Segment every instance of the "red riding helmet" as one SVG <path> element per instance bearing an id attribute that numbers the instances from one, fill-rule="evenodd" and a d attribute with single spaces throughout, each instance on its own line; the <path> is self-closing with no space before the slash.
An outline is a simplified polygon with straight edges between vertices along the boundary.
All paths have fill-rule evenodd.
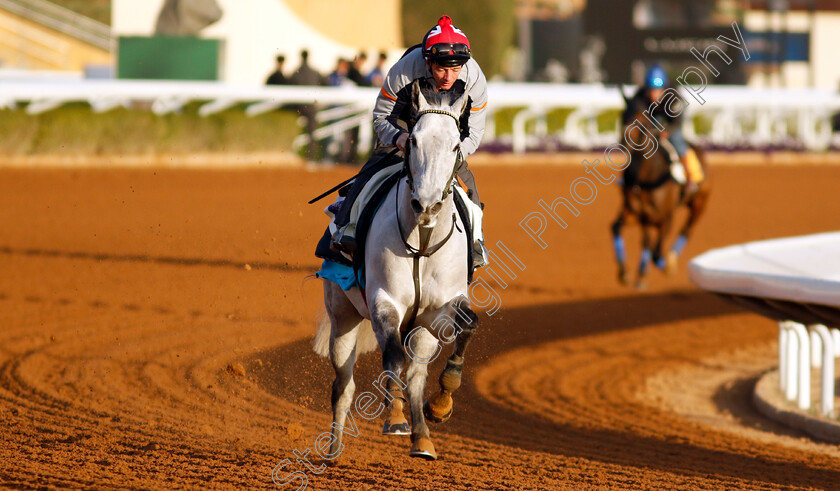
<path id="1" fill-rule="evenodd" d="M 426 60 L 446 67 L 460 66 L 466 63 L 470 58 L 470 45 L 467 36 L 459 29 L 453 25 L 450 16 L 443 15 L 435 26 L 423 38 L 423 54 Z"/>

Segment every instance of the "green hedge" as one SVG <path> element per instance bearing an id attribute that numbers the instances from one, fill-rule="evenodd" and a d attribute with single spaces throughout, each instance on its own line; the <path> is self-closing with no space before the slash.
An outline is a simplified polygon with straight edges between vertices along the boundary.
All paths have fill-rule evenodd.
<path id="1" fill-rule="evenodd" d="M 0 111 L 0 153 L 10 155 L 58 154 L 62 153 L 100 155 L 164 153 L 282 151 L 291 149 L 292 141 L 301 131 L 297 123 L 297 113 L 287 109 L 266 113 L 256 117 L 247 117 L 241 106 L 203 118 L 197 114 L 200 103 L 190 103 L 180 113 L 157 116 L 147 108 L 128 109 L 122 108 L 102 113 L 93 113 L 85 103 L 67 105 L 38 115 L 27 115 L 23 108 Z"/>

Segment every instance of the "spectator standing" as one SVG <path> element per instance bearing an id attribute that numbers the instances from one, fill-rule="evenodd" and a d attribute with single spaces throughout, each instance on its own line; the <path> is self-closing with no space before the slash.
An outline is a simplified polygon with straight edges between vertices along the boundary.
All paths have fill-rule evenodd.
<path id="1" fill-rule="evenodd" d="M 300 54 L 301 63 L 290 79 L 290 83 L 294 85 L 317 86 L 325 85 L 325 81 L 323 76 L 308 65 L 308 57 L 309 54 L 307 50 L 302 50 Z M 310 161 L 314 161 L 316 157 L 316 149 L 317 143 L 314 137 L 314 133 L 317 126 L 316 117 L 316 108 L 314 104 L 305 104 L 300 106 L 298 110 L 299 114 L 306 119 L 306 131 L 309 138 L 306 153 L 306 158 Z"/>
<path id="2" fill-rule="evenodd" d="M 350 61 L 344 58 L 338 58 L 336 68 L 328 77 L 328 85 L 332 86 L 355 85 L 355 83 L 350 79 L 351 65 Z"/>
<path id="3" fill-rule="evenodd" d="M 285 85 L 289 83 L 288 79 L 287 79 L 283 73 L 283 66 L 285 62 L 285 57 L 282 55 L 278 55 L 276 58 L 276 64 L 275 71 L 271 73 L 266 81 L 266 85 Z"/>
<path id="4" fill-rule="evenodd" d="M 367 56 L 364 52 L 360 52 L 354 59 L 346 76 L 358 86 L 368 86 L 369 84 L 366 78 L 361 71 L 367 60 Z"/>
<path id="5" fill-rule="evenodd" d="M 355 158 L 354 145 L 354 132 L 356 139 L 358 134 L 358 128 L 354 128 L 342 132 L 340 140 L 335 144 L 339 147 L 332 152 L 336 155 L 336 161 L 340 163 L 349 163 L 353 162 Z M 337 87 L 357 85 L 350 78 L 353 65 L 348 59 L 343 58 L 339 58 L 337 62 L 336 68 L 328 77 L 328 85 Z"/>
<path id="6" fill-rule="evenodd" d="M 384 83 L 385 69 L 385 64 L 387 60 L 387 54 L 380 51 L 377 63 L 374 69 L 370 72 L 366 78 L 369 86 L 381 87 Z"/>
<path id="7" fill-rule="evenodd" d="M 347 78 L 358 86 L 369 86 L 370 84 L 367 77 L 361 72 L 367 60 L 367 56 L 364 52 L 360 52 L 354 59 L 348 70 Z M 360 131 L 358 125 L 347 131 L 344 139 L 347 145 L 342 152 L 342 156 L 340 161 L 347 163 L 353 163 L 356 159 L 358 151 L 358 143 Z"/>

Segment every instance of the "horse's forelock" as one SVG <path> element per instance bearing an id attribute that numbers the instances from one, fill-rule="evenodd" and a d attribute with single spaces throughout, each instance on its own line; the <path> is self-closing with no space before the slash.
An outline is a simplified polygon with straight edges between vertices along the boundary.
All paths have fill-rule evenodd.
<path id="1" fill-rule="evenodd" d="M 442 110 L 449 112 L 455 113 L 454 109 L 454 105 L 463 94 L 463 91 L 449 91 L 423 90 L 423 94 L 426 100 L 429 109 Z"/>

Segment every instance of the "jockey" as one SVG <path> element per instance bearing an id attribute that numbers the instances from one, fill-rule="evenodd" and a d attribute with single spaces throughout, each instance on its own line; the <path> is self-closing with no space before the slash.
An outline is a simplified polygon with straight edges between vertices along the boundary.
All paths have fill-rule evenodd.
<path id="1" fill-rule="evenodd" d="M 471 58 L 469 40 L 463 32 L 453 25 L 450 17 L 444 15 L 424 37 L 423 42 L 408 49 L 401 59 L 389 70 L 373 110 L 374 126 L 377 138 L 376 146 L 370 158 L 354 179 L 335 218 L 336 230 L 332 237 L 332 248 L 352 254 L 356 250 L 355 227 L 365 203 L 357 203 L 357 198 L 370 192 L 364 188 L 370 181 L 377 182 L 374 176 L 394 163 L 392 156 L 395 151 L 404 152 L 407 139 L 414 123 L 412 112 L 412 83 L 417 79 L 438 91 L 468 91 L 469 99 L 460 120 L 461 142 L 461 155 L 456 165 L 456 175 L 468 189 L 468 196 L 477 207 L 482 208 L 472 172 L 468 169 L 465 158 L 475 152 L 484 134 L 487 99 L 486 79 L 479 65 Z M 474 235 L 477 239 L 473 245 L 474 267 L 485 266 L 487 259 L 479 224 L 473 224 L 476 229 Z"/>
<path id="2" fill-rule="evenodd" d="M 697 190 L 697 183 L 693 181 L 688 162 L 689 146 L 682 133 L 682 116 L 673 117 L 669 116 L 662 105 L 657 105 L 650 115 L 659 121 L 667 129 L 661 132 L 661 136 L 668 140 L 676 153 L 683 168 L 685 177 L 686 194 L 691 194 Z M 628 104 L 623 116 L 623 122 L 626 126 L 636 115 L 650 108 L 651 104 L 659 100 L 669 82 L 667 74 L 657 63 L 647 71 L 645 81 Z"/>

